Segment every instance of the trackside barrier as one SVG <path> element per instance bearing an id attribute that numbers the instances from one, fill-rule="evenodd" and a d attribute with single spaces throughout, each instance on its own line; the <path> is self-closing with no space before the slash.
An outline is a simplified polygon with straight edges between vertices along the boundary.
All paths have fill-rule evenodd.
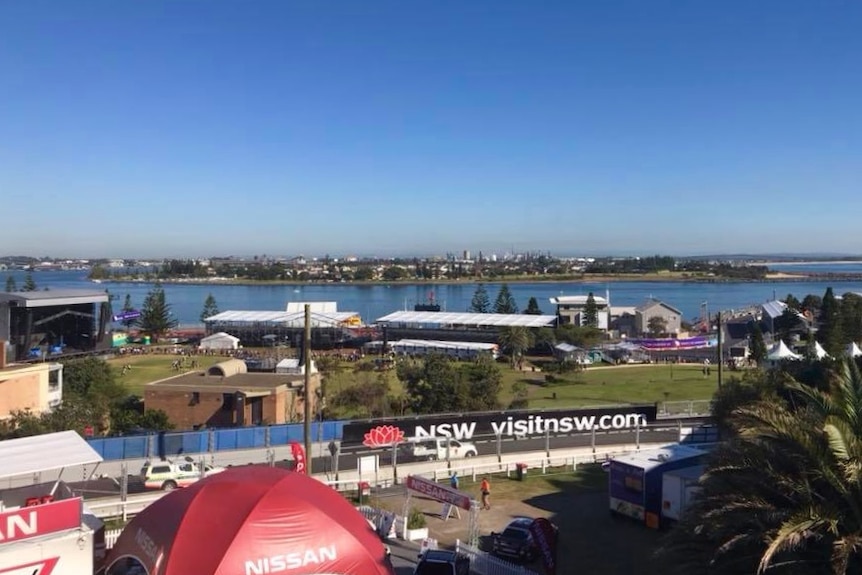
<path id="1" fill-rule="evenodd" d="M 523 566 L 506 561 L 490 554 L 459 540 L 456 540 L 456 552 L 470 558 L 470 573 L 473 575 L 535 575 L 535 572 L 530 570 Z"/>
<path id="2" fill-rule="evenodd" d="M 88 439 L 89 445 L 107 461 L 132 459 L 168 458 L 183 455 L 192 455 L 242 449 L 252 449 L 283 445 L 287 445 L 292 441 L 302 441 L 304 436 L 303 423 L 278 425 L 177 432 L 162 432 L 155 434 L 120 437 L 94 438 Z M 322 442 L 340 440 L 345 421 L 312 422 L 312 437 Z"/>
<path id="3" fill-rule="evenodd" d="M 119 437 L 91 438 L 87 442 L 106 461 L 133 459 L 165 458 L 242 449 L 252 449 L 286 445 L 293 441 L 303 441 L 303 423 L 277 425 L 176 432 L 162 432 L 154 434 Z M 665 402 L 659 404 L 658 418 L 707 416 L 710 412 L 711 401 L 695 401 Z M 312 436 L 316 443 L 341 440 L 344 426 L 352 422 L 347 420 L 312 422 Z"/>

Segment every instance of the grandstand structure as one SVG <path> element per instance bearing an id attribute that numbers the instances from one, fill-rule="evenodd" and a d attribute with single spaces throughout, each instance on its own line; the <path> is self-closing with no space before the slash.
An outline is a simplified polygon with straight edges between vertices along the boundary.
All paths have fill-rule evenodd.
<path id="1" fill-rule="evenodd" d="M 300 346 L 304 333 L 305 321 L 304 302 L 290 302 L 285 311 L 225 311 L 209 317 L 204 320 L 207 335 L 223 332 L 239 338 L 243 346 L 252 347 L 260 347 L 281 345 Z M 327 349 L 338 347 L 355 346 L 370 340 L 373 335 L 363 328 L 358 312 L 338 311 L 336 302 L 308 302 L 311 307 L 311 324 L 312 348 Z"/>
<path id="2" fill-rule="evenodd" d="M 551 328 L 556 327 L 558 319 L 556 315 L 503 314 L 409 311 L 398 311 L 377 319 L 374 324 L 385 332 L 385 340 L 406 339 L 432 340 L 450 342 L 467 342 L 496 343 L 501 329 L 511 327 L 522 327 L 530 329 Z"/>

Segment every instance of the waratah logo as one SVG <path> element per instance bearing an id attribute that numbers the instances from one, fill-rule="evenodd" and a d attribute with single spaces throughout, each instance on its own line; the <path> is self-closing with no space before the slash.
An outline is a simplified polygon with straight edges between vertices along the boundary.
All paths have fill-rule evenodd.
<path id="1" fill-rule="evenodd" d="M 368 447 L 373 448 L 386 447 L 394 445 L 403 441 L 404 437 L 404 432 L 398 427 L 391 425 L 383 425 L 370 429 L 364 436 L 363 444 Z"/>

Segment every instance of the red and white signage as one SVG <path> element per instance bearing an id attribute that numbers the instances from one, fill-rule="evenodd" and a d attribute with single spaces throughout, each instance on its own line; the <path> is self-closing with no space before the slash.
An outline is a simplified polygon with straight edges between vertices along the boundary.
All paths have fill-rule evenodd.
<path id="1" fill-rule="evenodd" d="M 8 543 L 41 536 L 52 533 L 66 530 L 80 528 L 81 522 L 82 498 L 74 498 L 46 503 L 0 513 L 0 544 Z"/>
<path id="2" fill-rule="evenodd" d="M 306 454 L 303 446 L 297 442 L 291 442 L 290 445 L 293 459 L 295 463 L 294 467 L 294 471 L 300 473 L 307 474 Z"/>
<path id="3" fill-rule="evenodd" d="M 54 571 L 55 567 L 60 557 L 55 557 L 34 562 L 31 562 L 11 567 L 0 567 L 0 575 L 51 575 Z"/>
<path id="4" fill-rule="evenodd" d="M 424 478 L 410 475 L 406 479 L 406 484 L 407 488 L 420 493 L 440 502 L 449 504 L 466 510 L 470 510 L 472 505 L 472 498 L 467 494 Z"/>

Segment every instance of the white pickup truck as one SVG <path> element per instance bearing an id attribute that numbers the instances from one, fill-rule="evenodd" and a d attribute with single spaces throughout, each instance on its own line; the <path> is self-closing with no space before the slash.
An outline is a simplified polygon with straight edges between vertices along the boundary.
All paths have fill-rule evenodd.
<path id="1" fill-rule="evenodd" d="M 441 460 L 466 458 L 476 456 L 478 452 L 476 446 L 472 443 L 464 442 L 449 438 L 418 438 L 412 439 L 402 445 L 403 453 L 410 458 L 418 460 Z"/>

